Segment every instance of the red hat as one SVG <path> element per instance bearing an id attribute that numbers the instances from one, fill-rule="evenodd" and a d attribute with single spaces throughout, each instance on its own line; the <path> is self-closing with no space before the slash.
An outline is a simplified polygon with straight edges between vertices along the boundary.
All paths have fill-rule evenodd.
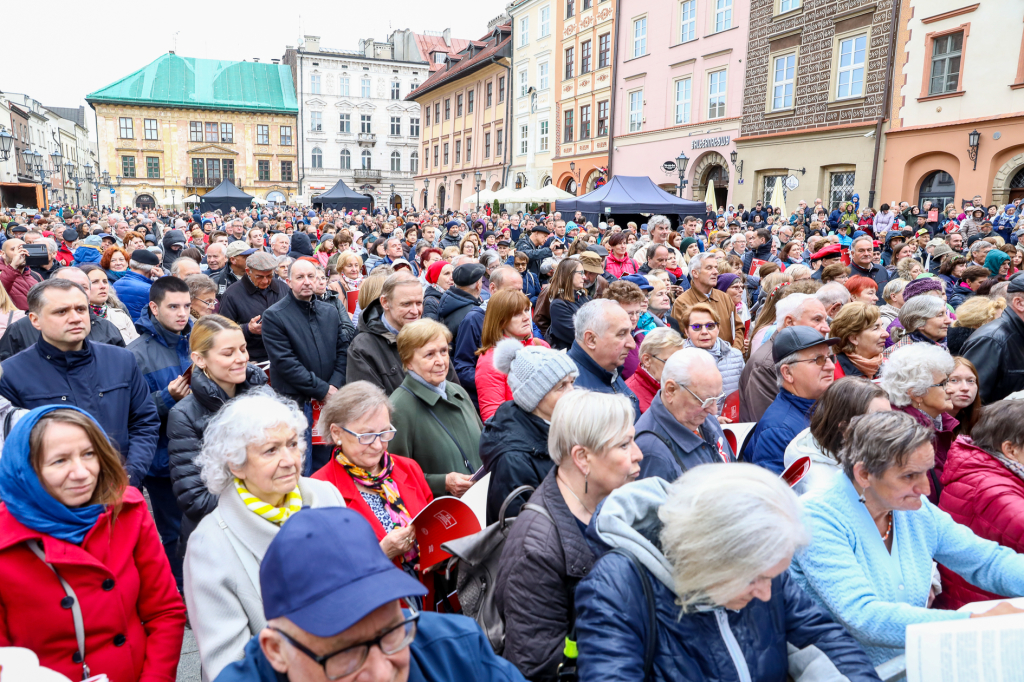
<path id="1" fill-rule="evenodd" d="M 426 275 L 426 281 L 431 284 L 436 284 L 441 272 L 445 266 L 450 264 L 446 261 L 440 260 L 433 263 L 428 269 Z"/>
<path id="2" fill-rule="evenodd" d="M 823 248 L 811 255 L 811 261 L 828 258 L 839 257 L 841 256 L 841 246 L 838 244 L 831 244 Z"/>

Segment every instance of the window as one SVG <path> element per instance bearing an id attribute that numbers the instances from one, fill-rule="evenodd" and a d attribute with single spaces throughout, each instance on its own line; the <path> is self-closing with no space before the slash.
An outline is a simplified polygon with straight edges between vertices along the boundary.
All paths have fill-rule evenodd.
<path id="1" fill-rule="evenodd" d="M 203 142 L 202 123 L 197 121 L 190 121 L 190 142 Z"/>
<path id="2" fill-rule="evenodd" d="M 455 143 L 455 164 L 461 164 L 461 140 L 457 140 Z"/>
<path id="3" fill-rule="evenodd" d="M 526 46 L 529 42 L 529 17 L 527 16 L 520 19 L 519 46 Z"/>
<path id="4" fill-rule="evenodd" d="M 472 163 L 472 138 L 466 138 L 465 143 L 466 141 L 466 159 L 467 163 Z"/>
<path id="5" fill-rule="evenodd" d="M 680 42 L 687 42 L 696 39 L 696 0 L 687 0 L 681 3 L 680 10 L 681 27 L 680 34 Z"/>
<path id="6" fill-rule="evenodd" d="M 800 7 L 800 0 L 780 0 L 780 8 L 779 12 L 780 14 L 788 12 L 796 9 Z"/>
<path id="7" fill-rule="evenodd" d="M 610 65 L 610 34 L 602 34 L 599 38 L 598 68 L 604 68 Z"/>
<path id="8" fill-rule="evenodd" d="M 417 118 L 410 118 L 410 128 L 409 135 L 412 137 L 418 137 L 420 134 L 420 120 L 417 116 Z"/>
<path id="9" fill-rule="evenodd" d="M 762 200 L 765 204 L 778 205 L 779 198 L 773 197 L 776 180 L 781 178 L 782 191 L 784 195 L 780 198 L 784 201 L 788 194 L 788 190 L 785 185 L 786 175 L 765 175 L 763 179 Z"/>
<path id="10" fill-rule="evenodd" d="M 772 111 L 792 108 L 794 104 L 793 94 L 794 90 L 795 66 L 796 54 L 790 54 L 774 58 L 774 71 L 772 89 Z"/>
<path id="11" fill-rule="evenodd" d="M 281 181 L 286 182 L 292 181 L 292 161 L 280 161 L 280 167 Z"/>
<path id="12" fill-rule="evenodd" d="M 490 158 L 491 146 L 491 132 L 485 133 L 484 154 L 484 158 Z"/>
<path id="13" fill-rule="evenodd" d="M 958 90 L 964 32 L 958 32 L 936 38 L 933 42 L 929 86 L 929 95 L 934 95 L 954 92 Z"/>
<path id="14" fill-rule="evenodd" d="M 463 114 L 463 101 L 464 97 L 461 93 L 456 96 L 456 117 L 461 117 Z"/>
<path id="15" fill-rule="evenodd" d="M 270 160 L 258 160 L 258 180 L 263 181 L 270 181 Z"/>
<path id="16" fill-rule="evenodd" d="M 393 151 L 390 157 L 390 167 L 391 171 L 396 172 L 401 172 L 401 154 L 397 151 Z"/>
<path id="17" fill-rule="evenodd" d="M 146 157 L 147 178 L 156 179 L 160 178 L 160 159 L 157 157 Z"/>
<path id="18" fill-rule="evenodd" d="M 727 29 L 731 28 L 732 6 L 732 0 L 715 0 L 715 32 L 723 31 Z"/>
<path id="19" fill-rule="evenodd" d="M 633 22 L 633 40 L 632 57 L 639 57 L 646 54 L 647 22 L 647 18 L 644 17 Z"/>
<path id="20" fill-rule="evenodd" d="M 291 126 L 280 126 L 279 130 L 280 142 L 280 146 L 292 146 L 292 130 Z"/>
<path id="21" fill-rule="evenodd" d="M 365 114 L 360 114 L 360 133 L 364 134 L 368 134 L 372 133 L 371 122 L 371 115 Z"/>
<path id="22" fill-rule="evenodd" d="M 543 152 L 547 152 L 549 147 L 549 121 L 541 121 L 539 124 L 539 138 L 538 151 Z"/>
<path id="23" fill-rule="evenodd" d="M 205 122 L 205 141 L 215 143 L 219 141 L 218 126 L 217 122 Z"/>
<path id="24" fill-rule="evenodd" d="M 430 126 L 431 124 L 431 106 L 426 106 L 425 109 L 426 118 L 425 122 L 426 126 Z"/>
<path id="25" fill-rule="evenodd" d="M 528 125 L 520 125 L 520 141 L 519 154 L 527 154 L 529 146 L 529 132 Z"/>
<path id="26" fill-rule="evenodd" d="M 391 85 L 391 100 L 398 100 L 401 98 L 400 93 L 400 82 L 394 81 Z"/>
<path id="27" fill-rule="evenodd" d="M 401 135 L 401 117 L 391 116 L 390 119 L 390 135 L 397 136 Z"/>
<path id="28" fill-rule="evenodd" d="M 629 132 L 637 132 L 642 129 L 643 117 L 643 90 L 629 92 Z"/>
<path id="29" fill-rule="evenodd" d="M 837 80 L 838 84 L 836 98 L 840 99 L 852 97 L 859 97 L 864 95 L 864 85 L 866 36 L 862 35 L 840 41 Z"/>
<path id="30" fill-rule="evenodd" d="M 675 81 L 675 124 L 687 124 L 691 122 L 691 90 L 692 82 L 690 78 Z"/>
<path id="31" fill-rule="evenodd" d="M 543 7 L 540 11 L 540 17 L 539 38 L 547 37 L 550 33 L 550 7 Z"/>
<path id="32" fill-rule="evenodd" d="M 351 169 L 351 153 L 347 150 L 342 150 L 340 154 L 340 168 L 343 170 L 347 170 Z"/>
<path id="33" fill-rule="evenodd" d="M 364 150 L 361 154 L 361 169 L 368 170 L 372 168 L 372 158 L 370 150 Z"/>
<path id="34" fill-rule="evenodd" d="M 220 123 L 221 138 L 220 142 L 225 143 L 233 143 L 233 123 Z"/>
<path id="35" fill-rule="evenodd" d="M 475 94 L 475 90 L 469 90 L 467 94 L 467 113 L 472 114 L 474 111 Z"/>
<path id="36" fill-rule="evenodd" d="M 224 178 L 229 180 L 233 182 L 235 181 L 234 164 L 234 159 L 223 159 L 221 162 L 222 169 Z"/>
<path id="37" fill-rule="evenodd" d="M 133 132 L 133 119 L 129 117 L 119 117 L 119 133 L 121 138 L 127 139 L 131 139 L 134 137 Z"/>
<path id="38" fill-rule="evenodd" d="M 505 101 L 505 94 L 506 86 L 505 77 L 501 76 L 498 80 L 498 102 L 500 103 Z"/>
<path id="39" fill-rule="evenodd" d="M 435 168 L 438 166 L 439 152 L 439 148 L 436 144 L 433 149 L 434 153 L 433 156 L 433 164 Z"/>
<path id="40" fill-rule="evenodd" d="M 497 130 L 495 134 L 496 136 L 496 156 L 501 157 L 503 154 L 503 130 Z"/>
<path id="41" fill-rule="evenodd" d="M 424 168 L 428 170 L 430 166 L 430 162 L 429 145 L 424 148 L 424 156 L 423 154 L 424 162 Z"/>
<path id="42" fill-rule="evenodd" d="M 415 151 L 411 153 L 410 160 L 410 169 L 411 173 L 416 174 L 419 169 L 419 153 Z"/>
<path id="43" fill-rule="evenodd" d="M 311 74 L 310 79 L 310 90 L 311 94 L 321 94 L 321 76 L 318 74 Z"/>
<path id="44" fill-rule="evenodd" d="M 591 105 L 584 105 L 580 107 L 580 129 L 579 140 L 585 140 L 590 138 L 591 128 Z"/>
<path id="45" fill-rule="evenodd" d="M 449 165 L 449 143 L 445 142 L 447 143 L 443 143 L 443 165 Z"/>
<path id="46" fill-rule="evenodd" d="M 565 57 L 564 61 L 565 65 L 564 79 L 570 79 L 574 77 L 574 65 L 575 47 L 569 47 L 565 49 Z"/>
<path id="47" fill-rule="evenodd" d="M 549 65 L 546 61 L 542 63 L 538 64 L 538 90 L 543 91 L 548 89 L 549 85 Z"/>
<path id="48" fill-rule="evenodd" d="M 451 114 L 451 99 L 447 97 L 444 101 L 445 120 L 450 120 Z"/>
<path id="49" fill-rule="evenodd" d="M 310 112 L 311 120 L 311 131 L 318 132 L 322 131 L 322 112 L 316 111 Z"/>
<path id="50" fill-rule="evenodd" d="M 592 54 L 592 41 L 587 40 L 580 44 L 580 75 L 591 72 Z"/>
<path id="51" fill-rule="evenodd" d="M 575 14 L 575 0 L 566 0 L 566 9 L 565 18 L 572 18 Z"/>
<path id="52" fill-rule="evenodd" d="M 207 176 L 211 182 L 219 182 L 221 175 L 220 159 L 206 159 L 207 171 Z"/>
<path id="53" fill-rule="evenodd" d="M 445 64 L 447 57 L 446 53 L 442 52 L 438 52 L 434 54 L 434 64 Z"/>
<path id="54" fill-rule="evenodd" d="M 351 115 L 347 113 L 340 114 L 339 127 L 339 133 L 351 133 Z"/>
<path id="55" fill-rule="evenodd" d="M 488 82 L 486 86 L 486 107 L 489 108 L 493 105 L 493 82 Z"/>
<path id="56" fill-rule="evenodd" d="M 144 119 L 144 134 L 146 140 L 158 140 L 158 124 L 156 119 Z"/>
<path id="57" fill-rule="evenodd" d="M 192 158 L 192 178 L 193 182 L 202 182 L 205 177 L 205 170 L 204 159 L 198 158 Z"/>
<path id="58" fill-rule="evenodd" d="M 840 203 L 850 201 L 854 193 L 855 172 L 839 172 L 830 174 L 830 190 L 829 197 L 830 209 L 834 210 L 838 208 Z"/>
<path id="59" fill-rule="evenodd" d="M 725 117 L 727 74 L 727 72 L 723 70 L 709 74 L 708 103 L 708 118 L 710 119 Z"/>
<path id="60" fill-rule="evenodd" d="M 370 98 L 371 94 L 370 87 L 370 77 L 363 77 L 361 80 L 361 97 L 366 98 Z"/>
<path id="61" fill-rule="evenodd" d="M 518 75 L 519 77 L 519 97 L 526 97 L 528 90 L 528 72 L 525 68 L 524 70 L 520 71 Z"/>
<path id="62" fill-rule="evenodd" d="M 564 112 L 563 129 L 563 143 L 569 143 L 574 141 L 574 110 L 568 109 Z"/>
<path id="63" fill-rule="evenodd" d="M 256 127 L 257 145 L 269 145 L 270 136 L 269 132 L 270 128 L 269 125 L 257 125 Z"/>
<path id="64" fill-rule="evenodd" d="M 440 123 L 441 119 L 440 112 L 440 102 L 436 102 L 434 105 L 434 117 L 436 123 Z"/>
<path id="65" fill-rule="evenodd" d="M 597 137 L 608 136 L 609 102 L 606 100 L 598 103 Z"/>
<path id="66" fill-rule="evenodd" d="M 339 95 L 345 97 L 349 96 L 349 76 L 340 76 L 338 80 L 339 84 Z"/>
<path id="67" fill-rule="evenodd" d="M 313 147 L 311 154 L 311 167 L 318 169 L 323 167 L 323 159 L 322 150 L 318 147 Z"/>

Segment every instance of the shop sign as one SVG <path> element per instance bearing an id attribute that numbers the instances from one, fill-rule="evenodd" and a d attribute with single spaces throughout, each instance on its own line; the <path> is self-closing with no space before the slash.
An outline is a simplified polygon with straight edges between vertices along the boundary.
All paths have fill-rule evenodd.
<path id="1" fill-rule="evenodd" d="M 725 146 L 729 145 L 731 141 L 731 136 L 726 135 L 713 138 L 708 138 L 692 141 L 692 149 L 704 149 Z"/>

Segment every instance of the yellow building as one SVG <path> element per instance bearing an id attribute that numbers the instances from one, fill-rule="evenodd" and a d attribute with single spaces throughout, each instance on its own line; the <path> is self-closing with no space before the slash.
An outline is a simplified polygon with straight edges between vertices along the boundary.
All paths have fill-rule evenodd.
<path id="1" fill-rule="evenodd" d="M 476 189 L 476 172 L 480 173 L 479 190 L 498 190 L 506 184 L 505 172 L 509 156 L 507 127 L 510 117 L 510 93 L 511 23 L 505 23 L 459 52 L 447 54 L 443 67 L 433 72 L 426 81 L 405 98 L 422 106 L 420 144 L 422 161 L 416 179 L 415 195 L 420 208 L 459 209 L 472 207 Z"/>
<path id="2" fill-rule="evenodd" d="M 101 188 L 100 203 L 144 207 L 180 207 L 190 194 L 202 195 L 226 179 L 260 200 L 284 203 L 297 193 L 296 137 L 298 108 L 290 69 L 284 65 L 184 58 L 171 52 L 124 78 L 85 97 L 97 114 L 100 170 L 109 173 L 114 189 Z"/>

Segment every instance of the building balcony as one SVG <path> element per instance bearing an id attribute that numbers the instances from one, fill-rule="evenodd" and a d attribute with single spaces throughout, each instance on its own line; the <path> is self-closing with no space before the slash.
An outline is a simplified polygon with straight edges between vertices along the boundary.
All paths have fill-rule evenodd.
<path id="1" fill-rule="evenodd" d="M 220 178 L 192 177 L 187 177 L 185 183 L 187 187 L 206 188 L 211 188 L 216 186 L 221 182 Z"/>
<path id="2" fill-rule="evenodd" d="M 358 142 L 360 146 L 374 146 L 376 142 L 376 135 L 372 133 L 358 133 Z"/>
<path id="3" fill-rule="evenodd" d="M 381 182 L 382 173 L 381 170 L 375 169 L 363 169 L 354 169 L 353 173 L 355 181 L 366 182 Z"/>

